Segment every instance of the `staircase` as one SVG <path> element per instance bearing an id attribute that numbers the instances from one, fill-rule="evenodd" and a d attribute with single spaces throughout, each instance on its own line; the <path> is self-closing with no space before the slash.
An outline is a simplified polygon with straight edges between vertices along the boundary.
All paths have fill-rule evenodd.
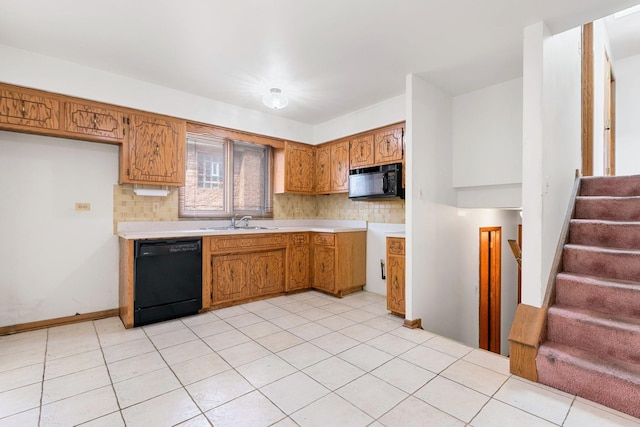
<path id="1" fill-rule="evenodd" d="M 569 242 L 563 248 L 563 271 L 556 276 L 555 303 L 547 310 L 547 341 L 540 346 L 536 361 L 539 382 L 602 404 L 640 418 L 640 175 L 625 177 L 595 177 L 583 178 L 569 230 Z"/>

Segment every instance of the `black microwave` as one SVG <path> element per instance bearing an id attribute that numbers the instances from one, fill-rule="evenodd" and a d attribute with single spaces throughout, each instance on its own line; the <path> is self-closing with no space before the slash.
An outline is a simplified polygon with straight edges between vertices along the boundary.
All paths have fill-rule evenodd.
<path id="1" fill-rule="evenodd" d="M 374 167 L 356 169 L 350 170 L 349 181 L 349 199 L 374 199 L 398 197 L 404 199 L 404 190 L 402 187 L 402 163 L 393 164 Z"/>

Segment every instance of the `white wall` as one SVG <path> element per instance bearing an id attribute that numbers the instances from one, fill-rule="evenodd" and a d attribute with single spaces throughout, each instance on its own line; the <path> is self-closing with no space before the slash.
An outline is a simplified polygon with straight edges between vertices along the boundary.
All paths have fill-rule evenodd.
<path id="1" fill-rule="evenodd" d="M 616 175 L 631 175 L 640 174 L 640 104 L 638 100 L 640 96 L 640 54 L 621 60 L 617 60 L 615 64 L 616 90 Z"/>
<path id="2" fill-rule="evenodd" d="M 405 96 L 404 94 L 364 108 L 318 125 L 314 128 L 314 143 L 318 144 L 358 133 L 386 125 L 399 122 L 404 121 L 406 116 L 405 107 Z"/>
<path id="3" fill-rule="evenodd" d="M 538 23 L 524 29 L 523 154 L 523 269 L 522 302 L 534 306 L 541 305 L 560 232 L 567 208 L 576 169 L 581 167 L 581 92 L 580 88 L 581 80 L 580 49 L 581 30 L 577 28 L 552 37 L 543 23 Z"/>
<path id="4" fill-rule="evenodd" d="M 508 336 L 510 331 L 517 304 L 517 264 L 508 244 L 509 239 L 517 240 L 517 226 L 520 222 L 519 211 L 513 210 L 478 209 L 459 209 L 456 242 L 458 249 L 457 257 L 459 265 L 458 270 L 457 294 L 460 299 L 459 313 L 460 319 L 460 329 L 458 333 L 458 339 L 467 345 L 478 348 L 479 342 L 479 247 L 479 228 L 484 227 L 502 227 L 501 264 L 501 352 L 504 356 L 509 354 Z"/>
<path id="5" fill-rule="evenodd" d="M 407 80 L 407 130 L 406 141 L 407 183 L 406 220 L 407 242 L 406 250 L 407 272 L 407 319 L 421 318 L 423 328 L 455 339 L 460 339 L 460 296 L 456 288 L 457 276 L 460 264 L 456 242 L 457 212 L 455 191 L 452 185 L 452 98 L 441 90 L 413 75 L 408 75 Z"/>
<path id="6" fill-rule="evenodd" d="M 380 260 L 385 263 L 385 275 L 387 274 L 386 255 L 386 238 L 389 233 L 405 232 L 405 224 L 377 223 L 367 223 L 367 230 L 366 255 L 366 283 L 365 290 L 371 292 L 382 295 L 387 295 L 386 280 L 382 278 Z"/>
<path id="7" fill-rule="evenodd" d="M 226 127 L 308 143 L 313 142 L 313 126 L 262 112 L 243 108 L 134 79 L 94 69 L 69 62 L 0 45 L 0 82 L 9 83 L 123 106 Z"/>
<path id="8" fill-rule="evenodd" d="M 458 187 L 467 187 L 518 184 L 522 182 L 522 77 L 468 93 L 453 98 L 453 186 Z"/>
<path id="9" fill-rule="evenodd" d="M 117 237 L 113 235 L 113 185 L 117 183 L 118 151 L 116 146 L 6 132 L 0 131 L 0 198 L 0 234 L 3 240 L 0 249 L 0 327 L 47 319 L 118 308 L 118 250 Z M 90 212 L 76 212 L 73 205 L 77 202 L 87 202 L 91 204 Z"/>

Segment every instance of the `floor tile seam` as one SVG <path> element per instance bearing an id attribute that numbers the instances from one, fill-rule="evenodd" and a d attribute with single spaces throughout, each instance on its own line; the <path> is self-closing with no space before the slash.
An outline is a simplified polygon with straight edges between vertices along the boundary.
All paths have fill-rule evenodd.
<path id="1" fill-rule="evenodd" d="M 449 353 L 441 349 L 436 348 L 421 344 L 423 346 L 439 352 L 455 358 L 459 360 L 464 360 L 463 358 L 472 352 L 474 349 L 472 348 L 468 351 L 462 355 L 460 356 Z M 474 363 L 466 360 L 465 361 L 469 363 Z M 490 369 L 483 366 L 481 366 L 487 369 Z M 430 341 L 429 339 L 427 342 Z"/>
<path id="2" fill-rule="evenodd" d="M 570 404 L 566 414 L 561 424 L 561 426 L 564 426 L 568 419 L 569 415 L 574 407 L 575 403 L 577 402 L 576 397 L 577 396 L 573 396 L 573 397 Z"/>
<path id="3" fill-rule="evenodd" d="M 250 380 L 241 373 L 241 372 L 237 369 L 263 359 L 267 357 L 274 356 L 278 357 L 281 361 L 292 367 L 296 371 L 294 372 L 272 381 L 259 387 L 262 388 L 266 386 L 274 383 L 284 378 L 294 374 L 297 372 L 302 372 L 302 371 L 284 359 L 276 353 L 271 352 L 271 354 L 239 366 L 237 367 L 231 367 L 234 371 L 244 379 L 257 390 L 260 389 L 253 385 Z"/>
<path id="4" fill-rule="evenodd" d="M 44 382 L 44 367 L 43 369 L 43 373 L 39 380 L 34 380 L 34 381 L 27 384 L 23 384 L 19 386 L 3 390 L 0 389 L 0 394 L 17 390 L 24 387 L 32 386 L 36 384 Z M 34 365 L 28 365 L 31 366 L 36 366 Z M 19 369 L 23 369 L 21 368 L 16 368 Z M 5 371 L 8 372 L 12 372 L 10 371 Z"/>
<path id="5" fill-rule="evenodd" d="M 472 423 L 475 418 L 479 415 L 482 410 L 487 405 L 492 401 L 495 401 L 506 405 L 512 408 L 525 413 L 545 422 L 550 423 L 556 426 L 560 426 L 563 424 L 558 424 L 553 422 L 538 415 L 532 413 L 521 408 L 519 408 L 507 402 L 505 402 L 496 397 L 496 395 L 502 388 L 506 383 L 508 379 L 512 376 L 510 375 L 496 390 L 490 397 L 490 398 L 483 406 L 473 418 L 468 423 Z M 462 385 L 456 381 L 443 376 L 444 378 Z M 477 390 L 471 389 L 486 396 L 488 395 Z M 567 413 L 568 416 L 569 409 Z M 466 386 L 464 387 L 471 388 Z"/>
<path id="6" fill-rule="evenodd" d="M 568 398 L 573 400 L 577 396 L 545 385 L 537 382 L 533 382 L 526 379 L 518 376 L 514 374 L 509 374 L 509 378 L 519 382 L 523 384 L 532 386 L 541 390 L 549 392 L 560 397 Z"/>
<path id="7" fill-rule="evenodd" d="M 122 420 L 124 425 L 126 426 L 126 421 L 125 423 L 124 417 L 122 413 L 122 408 L 116 392 L 112 376 L 105 356 L 103 348 L 101 344 L 100 350 L 105 367 L 106 368 L 108 377 L 110 381 L 111 390 L 113 394 L 118 410 L 117 410 Z M 97 334 L 97 329 L 94 320 L 93 325 Z"/>
<path id="8" fill-rule="evenodd" d="M 113 384 L 113 382 L 109 374 L 108 369 L 107 371 L 108 383 L 101 384 L 100 383 L 92 382 L 92 387 L 88 389 L 82 391 L 78 393 L 63 397 L 46 403 L 45 405 L 67 399 L 68 398 L 77 396 L 88 392 L 93 391 L 106 386 Z M 43 381 L 43 390 L 45 385 Z M 86 370 L 78 371 L 79 372 L 83 372 Z M 55 379 L 62 378 L 63 377 L 59 377 Z M 95 369 L 94 367 L 89 369 Z M 101 385 L 95 385 L 99 384 Z M 47 380 L 50 381 L 52 380 Z"/>
<path id="9" fill-rule="evenodd" d="M 577 395 L 573 395 L 574 399 L 577 403 L 581 403 L 597 410 L 600 410 L 617 417 L 632 421 L 640 426 L 640 418 L 634 417 L 631 415 L 621 412 L 598 403 Z"/>
<path id="10" fill-rule="evenodd" d="M 462 360 L 466 362 L 474 365 L 488 370 L 494 373 L 506 376 L 509 378 L 512 376 L 511 373 L 507 373 L 501 372 L 495 369 L 490 368 L 484 365 L 465 359 L 464 360 L 464 356 L 461 358 L 457 360 Z"/>
<path id="11" fill-rule="evenodd" d="M 289 418 L 292 418 L 293 415 L 299 412 L 321 400 L 331 395 L 335 395 L 338 398 L 344 401 L 350 405 L 355 409 L 361 412 L 371 418 L 372 420 L 370 424 L 376 421 L 375 417 L 359 407 L 349 400 L 336 393 L 336 391 L 329 390 L 329 393 L 324 395 L 310 403 L 300 408 L 288 415 Z M 297 422 L 296 425 L 300 425 Z M 293 419 L 291 420 L 296 422 Z"/>
<path id="12" fill-rule="evenodd" d="M 272 384 L 276 382 L 290 377 L 299 373 L 303 375 L 314 382 L 328 392 L 324 394 L 324 395 L 316 399 L 303 407 L 303 408 L 310 405 L 315 402 L 321 399 L 331 393 L 334 392 L 328 388 L 311 376 L 304 372 L 304 371 L 294 367 L 296 371 L 277 380 L 271 383 Z M 289 414 L 282 408 L 274 402 L 271 402 L 286 415 L 289 417 L 294 413 L 301 409 L 300 408 Z M 261 391 L 261 394 L 265 395 L 265 397 L 271 401 L 265 393 L 262 393 L 262 389 L 263 389 L 269 385 L 265 385 L 261 387 L 255 389 Z"/>
<path id="13" fill-rule="evenodd" d="M 139 402 L 124 409 L 132 408 L 132 407 L 175 391 L 181 389 L 188 395 L 192 402 L 198 409 L 201 412 L 193 417 L 204 415 L 204 411 L 202 410 L 186 387 L 175 372 L 173 368 L 166 360 L 156 345 L 151 339 L 148 335 L 146 330 L 143 330 L 145 334 L 149 339 L 155 350 L 158 354 L 179 384 L 179 387 L 156 396 L 154 396 L 142 402 Z M 123 409 L 120 404 L 120 401 L 117 394 L 115 390 L 115 384 L 112 380 L 112 384 L 114 388 L 114 393 L 120 409 L 121 414 L 126 427 L 126 422 L 122 413 Z M 159 368 L 159 369 L 148 372 L 147 373 L 129 378 L 127 380 L 138 377 L 152 372 L 156 372 L 164 368 Z M 179 425 L 181 423 L 185 420 L 178 422 Z M 206 345 L 208 344 L 202 342 Z"/>
<path id="14" fill-rule="evenodd" d="M 120 342 L 113 344 L 106 345 L 101 341 L 99 342 L 101 350 L 106 348 L 106 349 L 120 345 L 130 344 L 131 343 L 135 343 L 136 341 L 140 341 L 144 340 L 151 341 L 147 336 L 146 336 L 139 338 Z"/>
<path id="15" fill-rule="evenodd" d="M 210 422 L 212 426 L 214 421 L 211 421 L 207 415 L 207 413 L 211 412 L 221 407 L 230 403 L 246 396 L 254 392 L 256 392 L 266 399 L 283 414 L 283 417 L 271 424 L 273 425 L 277 423 L 288 417 L 285 411 L 281 408 L 267 396 L 259 389 L 254 387 L 254 389 L 248 392 L 242 394 L 232 399 L 214 407 L 206 411 L 203 411 L 203 414 L 209 423 Z"/>
<path id="16" fill-rule="evenodd" d="M 494 399 L 494 397 L 498 392 L 506 383 L 508 380 L 510 376 L 505 379 L 500 385 L 492 394 L 488 394 L 484 392 L 477 390 L 454 379 L 443 375 L 444 371 L 449 368 L 447 367 L 439 373 L 437 375 L 447 380 L 455 383 L 461 386 L 491 398 L 492 399 Z M 451 366 L 450 364 L 449 367 Z"/>

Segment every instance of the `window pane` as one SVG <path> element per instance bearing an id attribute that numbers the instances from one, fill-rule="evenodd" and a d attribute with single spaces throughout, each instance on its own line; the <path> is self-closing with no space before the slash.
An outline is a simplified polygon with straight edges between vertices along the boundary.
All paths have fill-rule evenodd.
<path id="1" fill-rule="evenodd" d="M 265 211 L 267 183 L 268 153 L 266 146 L 246 143 L 234 142 L 233 160 L 234 164 L 234 186 L 233 195 L 234 211 L 239 211 L 243 212 L 252 211 L 260 213 Z"/>
<path id="2" fill-rule="evenodd" d="M 182 213 L 203 214 L 225 213 L 225 192 L 224 171 L 225 147 L 224 140 L 213 141 L 190 136 L 187 140 L 187 155 L 185 185 L 182 192 L 183 202 L 181 206 Z"/>

